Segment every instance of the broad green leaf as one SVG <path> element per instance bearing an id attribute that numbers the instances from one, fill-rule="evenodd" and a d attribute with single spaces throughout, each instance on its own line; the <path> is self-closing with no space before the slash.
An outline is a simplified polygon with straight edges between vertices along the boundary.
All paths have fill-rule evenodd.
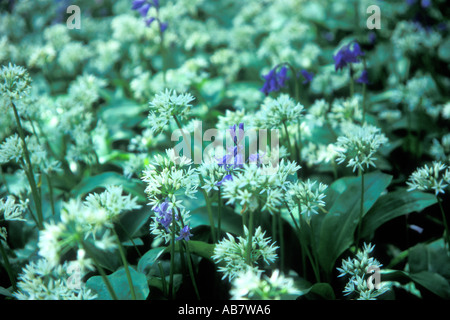
<path id="1" fill-rule="evenodd" d="M 354 240 L 354 234 L 358 224 L 360 216 L 361 190 L 361 177 L 345 178 L 345 189 L 336 199 L 323 219 L 320 232 L 319 241 L 317 244 L 320 264 L 327 273 L 331 272 L 338 257 L 351 246 Z M 377 171 L 365 174 L 363 214 L 367 213 L 382 193 L 391 182 L 392 176 Z M 337 182 L 341 189 L 342 180 Z M 336 188 L 331 186 L 332 190 Z"/>
<path id="2" fill-rule="evenodd" d="M 165 247 L 156 247 L 158 248 L 153 248 L 146 252 L 140 259 L 138 263 L 137 268 L 138 272 L 144 273 L 145 275 L 148 271 L 166 249 Z"/>
<path id="3" fill-rule="evenodd" d="M 429 193 L 425 193 L 420 191 L 413 191 L 409 192 L 403 188 L 389 193 L 380 197 L 377 201 L 365 216 L 363 222 L 361 229 L 361 233 L 362 237 L 369 237 L 375 230 L 388 221 L 397 217 L 414 212 L 419 212 L 427 207 L 436 203 L 436 197 Z"/>
<path id="4" fill-rule="evenodd" d="M 333 289 L 330 284 L 326 283 L 315 283 L 309 290 L 305 291 L 305 294 L 307 294 L 307 298 L 312 299 L 317 299 L 317 297 L 319 297 L 326 300 L 335 300 L 335 295 Z"/>
<path id="5" fill-rule="evenodd" d="M 124 268 L 121 268 L 107 277 L 119 301 L 120 300 L 131 300 L 132 298 L 129 283 L 128 284 L 126 273 Z M 145 300 L 150 292 L 146 277 L 143 273 L 137 272 L 133 268 L 129 268 L 132 281 L 137 300 Z M 112 298 L 101 276 L 93 276 L 86 281 L 86 286 L 98 294 L 97 300 L 111 300 Z"/>
<path id="6" fill-rule="evenodd" d="M 434 272 L 426 271 L 421 271 L 423 272 L 409 274 L 410 278 L 415 282 L 430 291 L 444 299 L 450 299 L 450 285 L 448 281 L 442 276 Z"/>
<path id="7" fill-rule="evenodd" d="M 96 189 L 101 187 L 105 188 L 109 185 L 121 185 L 125 191 L 133 195 L 138 197 L 140 201 L 146 201 L 145 187 L 143 183 L 139 180 L 135 179 L 128 179 L 124 176 L 116 172 L 105 172 L 98 175 L 86 177 L 72 190 L 72 196 L 76 197 L 78 196 L 82 196 Z"/>

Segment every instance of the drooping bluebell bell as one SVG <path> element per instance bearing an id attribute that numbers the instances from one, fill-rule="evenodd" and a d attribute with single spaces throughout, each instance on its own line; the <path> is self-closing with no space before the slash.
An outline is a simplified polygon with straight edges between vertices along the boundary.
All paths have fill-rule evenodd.
<path id="1" fill-rule="evenodd" d="M 369 84 L 369 82 L 368 73 L 366 69 L 364 69 L 361 74 L 359 78 L 355 81 L 358 83 Z"/>
<path id="2" fill-rule="evenodd" d="M 168 232 L 170 226 L 172 222 L 172 209 L 169 208 L 169 203 L 167 198 L 165 201 L 158 206 L 156 206 L 153 210 L 157 216 L 157 220 Z M 176 220 L 179 217 L 175 216 Z"/>
<path id="3" fill-rule="evenodd" d="M 266 96 L 271 92 L 275 92 L 278 91 L 283 88 L 286 84 L 285 82 L 289 79 L 287 75 L 288 70 L 286 66 L 282 66 L 278 72 L 277 71 L 278 66 L 270 70 L 268 74 L 264 75 L 265 82 L 261 90 Z"/>
<path id="4" fill-rule="evenodd" d="M 153 7 L 158 11 L 160 7 L 160 5 L 159 0 L 134 0 L 132 4 L 132 9 L 138 11 L 141 16 L 145 19 L 146 26 L 150 26 L 155 20 L 159 23 L 160 30 L 162 33 L 167 29 L 168 25 L 168 24 L 169 23 L 160 21 L 159 18 L 155 17 L 149 17 L 147 18 L 149 10 Z"/>
<path id="5" fill-rule="evenodd" d="M 191 231 L 191 228 L 187 225 L 186 225 L 180 230 L 180 234 L 176 239 L 176 241 L 182 240 L 189 241 L 191 236 L 193 236 L 190 231 Z"/>
<path id="6" fill-rule="evenodd" d="M 300 73 L 304 78 L 303 84 L 306 84 L 312 81 L 314 76 L 314 74 L 309 72 L 306 70 L 301 70 Z"/>
<path id="7" fill-rule="evenodd" d="M 335 67 L 336 71 L 342 69 L 348 65 L 350 63 L 355 63 L 359 62 L 359 57 L 363 56 L 364 54 L 361 49 L 359 45 L 356 41 L 354 41 L 343 47 L 342 47 L 334 57 L 335 63 Z"/>

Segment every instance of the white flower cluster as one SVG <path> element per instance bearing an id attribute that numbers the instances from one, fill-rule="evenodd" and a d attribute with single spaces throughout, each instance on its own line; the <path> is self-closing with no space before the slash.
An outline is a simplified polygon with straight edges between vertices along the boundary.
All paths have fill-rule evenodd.
<path id="1" fill-rule="evenodd" d="M 338 164 L 340 164 L 347 160 L 348 162 L 347 167 L 353 167 L 353 172 L 358 168 L 364 172 L 364 165 L 367 169 L 371 166 L 376 166 L 374 162 L 377 158 L 374 156 L 380 147 L 388 142 L 388 140 L 381 130 L 373 125 L 365 124 L 362 126 L 350 123 L 343 127 L 344 135 L 337 138 L 336 149 L 338 156 L 336 160 Z"/>
<path id="2" fill-rule="evenodd" d="M 282 159 L 275 170 L 272 164 L 258 166 L 253 164 L 245 164 L 242 170 L 237 171 L 231 180 L 228 180 L 223 183 L 223 198 L 228 199 L 227 204 L 238 204 L 254 212 L 258 208 L 272 212 L 277 210 L 281 204 L 288 184 L 288 177 L 295 174 L 301 167 L 297 165 L 295 161 L 292 162 L 284 159 Z"/>
<path id="3" fill-rule="evenodd" d="M 355 294 L 355 293 L 359 295 L 358 300 L 375 300 L 375 298 L 390 290 L 387 284 L 383 282 L 373 285 L 368 284 L 368 275 L 372 271 L 378 272 L 382 265 L 375 258 L 369 258 L 369 254 L 374 250 L 374 245 L 364 243 L 363 249 L 358 251 L 356 254 L 356 258 L 345 260 L 343 258 L 341 268 L 336 268 L 340 273 L 339 277 L 348 276 L 350 277 L 344 291 L 345 295 Z"/>
<path id="4" fill-rule="evenodd" d="M 445 189 L 450 183 L 450 170 L 447 165 L 439 161 L 433 161 L 431 166 L 428 166 L 427 164 L 413 172 L 409 178 L 409 181 L 406 182 L 409 187 L 408 190 L 411 191 L 416 189 L 424 191 L 433 191 L 436 196 L 440 193 L 445 193 Z"/>
<path id="5" fill-rule="evenodd" d="M 13 160 L 21 165 L 24 163 L 23 143 L 18 134 L 14 134 L 6 139 L 0 146 L 0 164 L 7 163 Z M 51 167 L 56 167 L 58 166 L 56 162 L 49 162 L 46 151 L 38 142 L 36 136 L 27 136 L 25 139 L 30 156 L 30 160 L 33 167 L 37 167 L 43 170 L 47 170 Z"/>
<path id="6" fill-rule="evenodd" d="M 80 282 L 78 287 L 72 284 L 70 279 L 71 275 L 68 271 L 75 268 L 71 266 L 76 262 L 66 262 L 62 265 L 54 266 L 44 259 L 40 259 L 26 265 L 19 276 L 19 280 L 17 284 L 18 290 L 12 294 L 17 300 L 92 300 L 97 298 L 97 295 L 90 290 L 85 288 L 84 283 L 81 283 L 81 279 L 76 280 Z"/>
<path id="7" fill-rule="evenodd" d="M 231 296 L 231 300 L 279 300 L 288 295 L 292 296 L 301 294 L 301 291 L 295 287 L 293 279 L 286 277 L 277 269 L 273 271 L 270 277 L 266 275 L 262 276 L 262 272 L 249 269 L 240 273 L 232 280 L 232 287 L 230 291 Z"/>
<path id="8" fill-rule="evenodd" d="M 104 192 L 100 194 L 92 194 L 88 195 L 85 201 L 78 199 L 72 199 L 63 204 L 61 212 L 60 221 L 45 224 L 45 228 L 40 232 L 38 244 L 39 250 L 39 255 L 45 258 L 50 263 L 54 265 L 58 264 L 61 256 L 74 247 L 78 247 L 78 264 L 92 270 L 93 266 L 91 259 L 85 258 L 84 247 L 84 241 L 92 241 L 95 247 L 101 250 L 114 250 L 117 246 L 116 239 L 111 233 L 114 219 L 121 213 L 140 208 L 136 203 L 136 199 L 122 194 L 122 187 L 108 186 Z"/>
<path id="9" fill-rule="evenodd" d="M 279 248 L 272 243 L 270 238 L 264 238 L 265 234 L 259 226 L 255 231 L 252 240 L 251 265 L 247 264 L 246 256 L 248 237 L 248 230 L 244 225 L 244 237 L 238 237 L 237 242 L 235 237 L 229 233 L 227 233 L 227 237 L 219 242 L 214 249 L 214 254 L 212 257 L 215 263 L 219 265 L 218 271 L 224 273 L 222 280 L 228 277 L 231 280 L 241 273 L 250 270 L 258 271 L 258 267 L 263 262 L 268 265 L 274 262 L 277 257 L 276 250 Z"/>
<path id="10" fill-rule="evenodd" d="M 203 161 L 201 165 L 197 167 L 197 171 L 199 174 L 199 178 L 203 189 L 208 193 L 212 190 L 218 191 L 220 183 L 228 173 L 224 165 L 219 165 L 215 159 L 208 159 Z"/>
<path id="11" fill-rule="evenodd" d="M 296 123 L 300 120 L 303 115 L 304 106 L 299 103 L 296 103 L 288 94 L 282 94 L 275 99 L 268 97 L 266 98 L 261 106 L 258 117 L 262 118 L 261 123 L 265 124 L 265 128 L 278 128 L 285 124 Z"/>
<path id="12" fill-rule="evenodd" d="M 29 94 L 31 86 L 31 79 L 26 69 L 20 66 L 14 65 L 9 63 L 8 67 L 4 65 L 0 71 L 0 96 L 3 96 L 12 100 L 17 100 Z"/>
<path id="13" fill-rule="evenodd" d="M 148 184 L 145 190 L 148 196 L 150 205 L 155 206 L 162 203 L 167 197 L 174 207 L 183 208 L 181 201 L 175 197 L 181 193 L 194 199 L 194 195 L 197 191 L 198 183 L 198 177 L 195 169 L 191 167 L 192 161 L 184 156 L 180 156 L 176 155 L 174 149 L 166 149 L 166 157 L 159 154 L 155 155 L 153 160 L 148 164 L 143 172 L 142 180 Z"/>
<path id="14" fill-rule="evenodd" d="M 324 207 L 326 203 L 322 200 L 327 196 L 323 193 L 328 187 L 326 184 L 320 183 L 316 185 L 317 181 L 311 181 L 309 178 L 306 182 L 300 180 L 295 183 L 289 184 L 288 191 L 286 195 L 287 202 L 292 211 L 295 207 L 298 211 L 297 212 L 305 216 L 305 217 L 308 222 L 313 214 L 318 214 L 319 207 Z"/>
<path id="15" fill-rule="evenodd" d="M 155 95 L 154 99 L 149 103 L 150 109 L 149 115 L 148 117 L 152 130 L 157 133 L 163 130 L 173 117 L 179 117 L 184 120 L 189 114 L 192 106 L 191 103 L 195 98 L 189 93 L 179 94 L 175 91 L 167 89 L 165 91 Z"/>
<path id="16" fill-rule="evenodd" d="M 16 198 L 13 196 L 7 196 L 6 199 L 0 199 L 0 216 L 3 215 L 3 218 L 7 221 L 26 221 L 23 216 L 25 212 L 27 209 L 27 201 L 20 200 L 19 203 L 16 203 Z"/>

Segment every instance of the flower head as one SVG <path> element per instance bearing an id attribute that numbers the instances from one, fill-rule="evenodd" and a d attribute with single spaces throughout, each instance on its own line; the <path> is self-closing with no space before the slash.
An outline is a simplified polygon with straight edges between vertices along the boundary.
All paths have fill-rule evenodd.
<path id="1" fill-rule="evenodd" d="M 0 71 L 0 96 L 3 96 L 12 100 L 16 100 L 28 95 L 31 87 L 31 79 L 26 69 L 20 66 L 13 65 L 10 62 L 8 66 L 2 66 L 2 69 Z"/>
<path id="2" fill-rule="evenodd" d="M 316 181 L 312 181 L 309 179 L 305 182 L 300 180 L 296 183 L 290 184 L 287 194 L 287 202 L 291 208 L 298 207 L 298 213 L 306 216 L 307 222 L 311 218 L 312 214 L 318 214 L 318 208 L 326 206 L 323 200 L 325 197 L 324 191 L 326 190 L 328 186 L 324 184 L 320 183 L 316 186 Z"/>
<path id="3" fill-rule="evenodd" d="M 134 0 L 132 4 L 132 9 L 138 11 L 139 13 L 145 20 L 146 25 L 149 26 L 155 21 L 158 21 L 160 29 L 161 34 L 162 33 L 166 30 L 168 26 L 168 22 L 163 22 L 157 17 L 147 17 L 149 12 L 152 7 L 156 9 L 156 11 L 159 11 L 160 7 L 159 0 Z"/>
<path id="4" fill-rule="evenodd" d="M 304 78 L 303 84 L 306 84 L 312 81 L 314 76 L 314 74 L 309 72 L 306 70 L 301 70 L 300 72 L 301 74 Z"/>
<path id="5" fill-rule="evenodd" d="M 355 81 L 358 83 L 369 84 L 369 82 L 368 73 L 366 69 L 364 69 L 361 74 L 361 76 Z"/>
<path id="6" fill-rule="evenodd" d="M 334 57 L 335 63 L 335 67 L 336 71 L 342 69 L 348 65 L 350 63 L 355 63 L 359 62 L 359 57 L 364 55 L 358 43 L 355 41 L 356 42 L 352 42 L 345 46 L 341 48 L 338 52 Z"/>
<path id="7" fill-rule="evenodd" d="M 450 184 L 450 170 L 447 165 L 439 161 L 434 161 L 431 166 L 426 165 L 418 169 L 412 173 L 407 184 L 409 187 L 408 192 L 416 189 L 426 191 L 433 191 L 436 196 L 440 193 L 444 193 L 445 188 Z"/>
<path id="8" fill-rule="evenodd" d="M 282 66 L 280 70 L 277 73 L 277 67 L 276 67 L 269 71 L 270 72 L 262 77 L 266 80 L 261 90 L 267 96 L 270 92 L 274 92 L 278 91 L 283 88 L 286 84 L 285 83 L 288 78 L 287 76 L 287 72 L 288 70 L 286 66 Z"/>
<path id="9" fill-rule="evenodd" d="M 347 167 L 353 167 L 353 172 L 358 168 L 364 172 L 364 166 L 368 168 L 375 165 L 374 161 L 377 159 L 374 155 L 382 145 L 386 144 L 388 140 L 384 134 L 376 127 L 371 125 L 365 124 L 361 126 L 353 124 L 349 124 L 343 128 L 346 129 L 343 136 L 338 137 L 336 144 L 336 150 L 338 154 L 336 161 L 340 164 L 347 160 L 348 162 Z"/>

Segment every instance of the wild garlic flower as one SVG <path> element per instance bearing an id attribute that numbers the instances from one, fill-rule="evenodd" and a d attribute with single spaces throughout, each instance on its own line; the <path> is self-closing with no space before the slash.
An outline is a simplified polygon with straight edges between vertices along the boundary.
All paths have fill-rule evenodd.
<path id="1" fill-rule="evenodd" d="M 262 117 L 264 120 L 265 128 L 278 128 L 285 124 L 296 123 L 301 119 L 303 115 L 303 111 L 304 107 L 300 103 L 296 103 L 289 95 L 285 94 L 281 94 L 278 98 L 274 99 L 268 96 L 263 102 L 261 109 Z"/>
<path id="2" fill-rule="evenodd" d="M 71 274 L 70 270 L 76 270 L 76 261 L 66 262 L 62 265 L 58 265 L 54 266 L 44 259 L 39 259 L 28 264 L 23 268 L 17 283 L 18 290 L 12 294 L 17 300 L 92 300 L 97 298 L 97 295 L 85 287 L 81 280 L 82 274 Z M 79 279 L 74 279 L 73 284 L 71 281 L 73 276 L 80 277 Z M 70 265 L 75 264 L 75 268 Z"/>
<path id="3" fill-rule="evenodd" d="M 84 202 L 84 205 L 94 211 L 99 210 L 105 209 L 107 213 L 109 219 L 114 219 L 123 212 L 128 211 L 136 210 L 141 208 L 142 206 L 137 204 L 137 197 L 132 198 L 131 195 L 123 195 L 123 186 L 107 186 L 105 191 L 99 194 L 96 193 L 92 193 L 87 196 Z"/>
<path id="4" fill-rule="evenodd" d="M 301 168 L 294 162 L 286 161 L 282 159 L 275 170 L 272 164 L 258 166 L 254 164 L 245 164 L 242 170 L 238 171 L 231 180 L 224 181 L 222 185 L 222 194 L 224 199 L 228 199 L 227 203 L 232 205 L 237 204 L 244 206 L 252 212 L 259 208 L 271 212 L 277 211 L 282 203 L 285 191 L 288 184 L 288 177 L 295 174 Z"/>
<path id="5" fill-rule="evenodd" d="M 83 248 L 83 242 L 88 241 L 101 250 L 114 250 L 117 246 L 116 240 L 110 229 L 114 227 L 113 225 L 114 219 L 123 212 L 140 208 L 136 203 L 137 199 L 130 196 L 123 195 L 122 187 L 110 186 L 101 194 L 92 193 L 88 195 L 85 201 L 78 199 L 72 199 L 67 202 L 63 203 L 59 222 L 45 223 L 44 230 L 40 231 L 38 244 L 39 250 L 39 255 L 47 259 L 50 264 L 57 265 L 61 256 L 72 248 L 77 247 L 80 255 L 83 256 L 80 252 Z"/>
<path id="6" fill-rule="evenodd" d="M 20 66 L 14 64 L 9 63 L 8 67 L 4 65 L 0 71 L 0 96 L 3 96 L 12 100 L 16 100 L 20 99 L 29 94 L 31 86 L 31 79 L 26 69 Z"/>
<path id="7" fill-rule="evenodd" d="M 18 134 L 14 134 L 6 139 L 0 146 L 0 163 L 6 163 L 12 160 L 20 164 L 24 158 L 23 149 L 23 142 Z M 29 152 L 30 157 L 30 161 L 32 165 L 37 167 L 44 168 L 49 165 L 47 157 L 47 153 L 43 147 L 39 144 L 35 136 L 28 136 L 24 138 Z"/>
<path id="8" fill-rule="evenodd" d="M 336 160 L 339 165 L 345 161 L 348 161 L 347 167 L 353 167 L 353 172 L 358 168 L 364 172 L 364 165 L 367 169 L 371 166 L 376 166 L 374 162 L 378 158 L 375 158 L 375 154 L 381 146 L 386 144 L 389 141 L 379 128 L 368 124 L 361 126 L 349 123 L 348 125 L 344 126 L 344 135 L 339 137 L 338 138 L 336 144 L 336 152 L 339 154 Z"/>
<path id="9" fill-rule="evenodd" d="M 155 236 L 155 240 L 163 239 L 166 244 L 171 242 L 172 232 L 175 232 L 175 241 L 184 240 L 189 241 L 191 236 L 193 236 L 189 225 L 190 213 L 183 208 L 179 209 L 176 208 L 166 199 L 163 203 L 153 208 L 154 214 L 152 217 L 152 221 L 150 224 L 150 233 Z"/>
<path id="10" fill-rule="evenodd" d="M 167 89 L 165 91 L 155 95 L 154 99 L 149 103 L 150 109 L 148 118 L 152 129 L 155 134 L 161 132 L 174 117 L 185 119 L 189 115 L 192 106 L 191 103 L 195 98 L 189 93 L 177 94 L 178 92 Z"/>
<path id="11" fill-rule="evenodd" d="M 439 193 L 444 194 L 447 187 L 450 183 L 450 170 L 447 165 L 439 161 L 433 161 L 431 166 L 426 165 L 420 168 L 413 172 L 406 183 L 409 186 L 408 191 L 411 191 L 416 189 L 424 191 L 433 191 L 437 197 Z"/>
<path id="12" fill-rule="evenodd" d="M 0 199 L 0 216 L 3 215 L 4 220 L 9 221 L 26 221 L 23 216 L 25 212 L 27 209 L 27 201 L 20 200 L 19 203 L 16 203 L 16 198 L 13 196 L 7 196 L 6 199 Z"/>
<path id="13" fill-rule="evenodd" d="M 293 279 L 286 277 L 277 269 L 273 271 L 270 277 L 266 275 L 263 276 L 261 271 L 249 269 L 244 272 L 240 272 L 232 281 L 232 287 L 230 291 L 231 296 L 231 300 L 279 300 L 288 295 L 300 295 L 302 292 L 295 287 Z"/>
<path id="14" fill-rule="evenodd" d="M 196 170 L 191 167 L 192 161 L 184 156 L 180 156 L 176 155 L 174 149 L 166 149 L 166 157 L 159 154 L 155 155 L 153 160 L 148 164 L 143 172 L 142 180 L 147 183 L 146 192 L 149 199 L 149 204 L 154 207 L 164 201 L 167 197 L 174 207 L 182 208 L 182 202 L 177 199 L 177 195 L 183 194 L 191 198 L 195 198 L 195 194 L 199 183 Z"/>
<path id="15" fill-rule="evenodd" d="M 278 247 L 274 245 L 269 237 L 265 238 L 265 233 L 259 226 L 254 232 L 252 240 L 251 265 L 248 265 L 246 259 L 246 255 L 249 230 L 244 225 L 244 237 L 237 237 L 237 239 L 229 233 L 227 233 L 227 237 L 220 241 L 214 248 L 214 254 L 212 257 L 215 263 L 219 265 L 218 271 L 224 273 L 222 280 L 228 277 L 230 281 L 242 272 L 245 272 L 250 269 L 257 270 L 259 269 L 257 267 L 264 263 L 267 265 L 274 262 L 277 257 L 276 251 Z"/>
<path id="16" fill-rule="evenodd" d="M 325 206 L 325 202 L 323 200 L 326 196 L 324 193 L 328 186 L 322 183 L 317 184 L 316 185 L 317 181 L 311 181 L 309 178 L 306 182 L 299 180 L 295 183 L 289 184 L 288 191 L 286 194 L 286 200 L 291 210 L 296 209 L 298 213 L 304 215 L 308 222 L 313 214 L 318 214 L 318 209 Z"/>
<path id="17" fill-rule="evenodd" d="M 442 137 L 440 141 L 437 139 L 433 139 L 433 143 L 430 149 L 430 153 L 436 161 L 450 162 L 450 133 L 448 133 L 443 136 Z"/>
<path id="18" fill-rule="evenodd" d="M 358 122 L 362 120 L 362 109 L 360 105 L 361 101 L 361 97 L 358 95 L 354 95 L 356 96 L 350 98 L 344 99 L 337 99 L 333 102 L 329 116 L 332 126 L 336 127 L 344 123 L 344 125 L 347 123 Z"/>
<path id="19" fill-rule="evenodd" d="M 369 275 L 373 272 L 379 272 L 379 270 L 382 265 L 379 261 L 373 258 L 369 258 L 369 254 L 374 250 L 374 245 L 364 243 L 363 248 L 358 250 L 355 258 L 346 260 L 343 259 L 341 268 L 336 268 L 340 273 L 339 277 L 347 276 L 349 279 L 344 291 L 345 295 L 358 294 L 359 296 L 358 300 L 373 300 L 390 289 L 385 283 L 367 283 L 370 282 Z"/>
<path id="20" fill-rule="evenodd" d="M 201 165 L 197 167 L 197 172 L 199 173 L 200 185 L 208 194 L 212 190 L 218 191 L 225 177 L 230 174 L 228 170 L 223 165 L 219 165 L 217 161 L 209 159 L 210 160 L 204 160 Z"/>

